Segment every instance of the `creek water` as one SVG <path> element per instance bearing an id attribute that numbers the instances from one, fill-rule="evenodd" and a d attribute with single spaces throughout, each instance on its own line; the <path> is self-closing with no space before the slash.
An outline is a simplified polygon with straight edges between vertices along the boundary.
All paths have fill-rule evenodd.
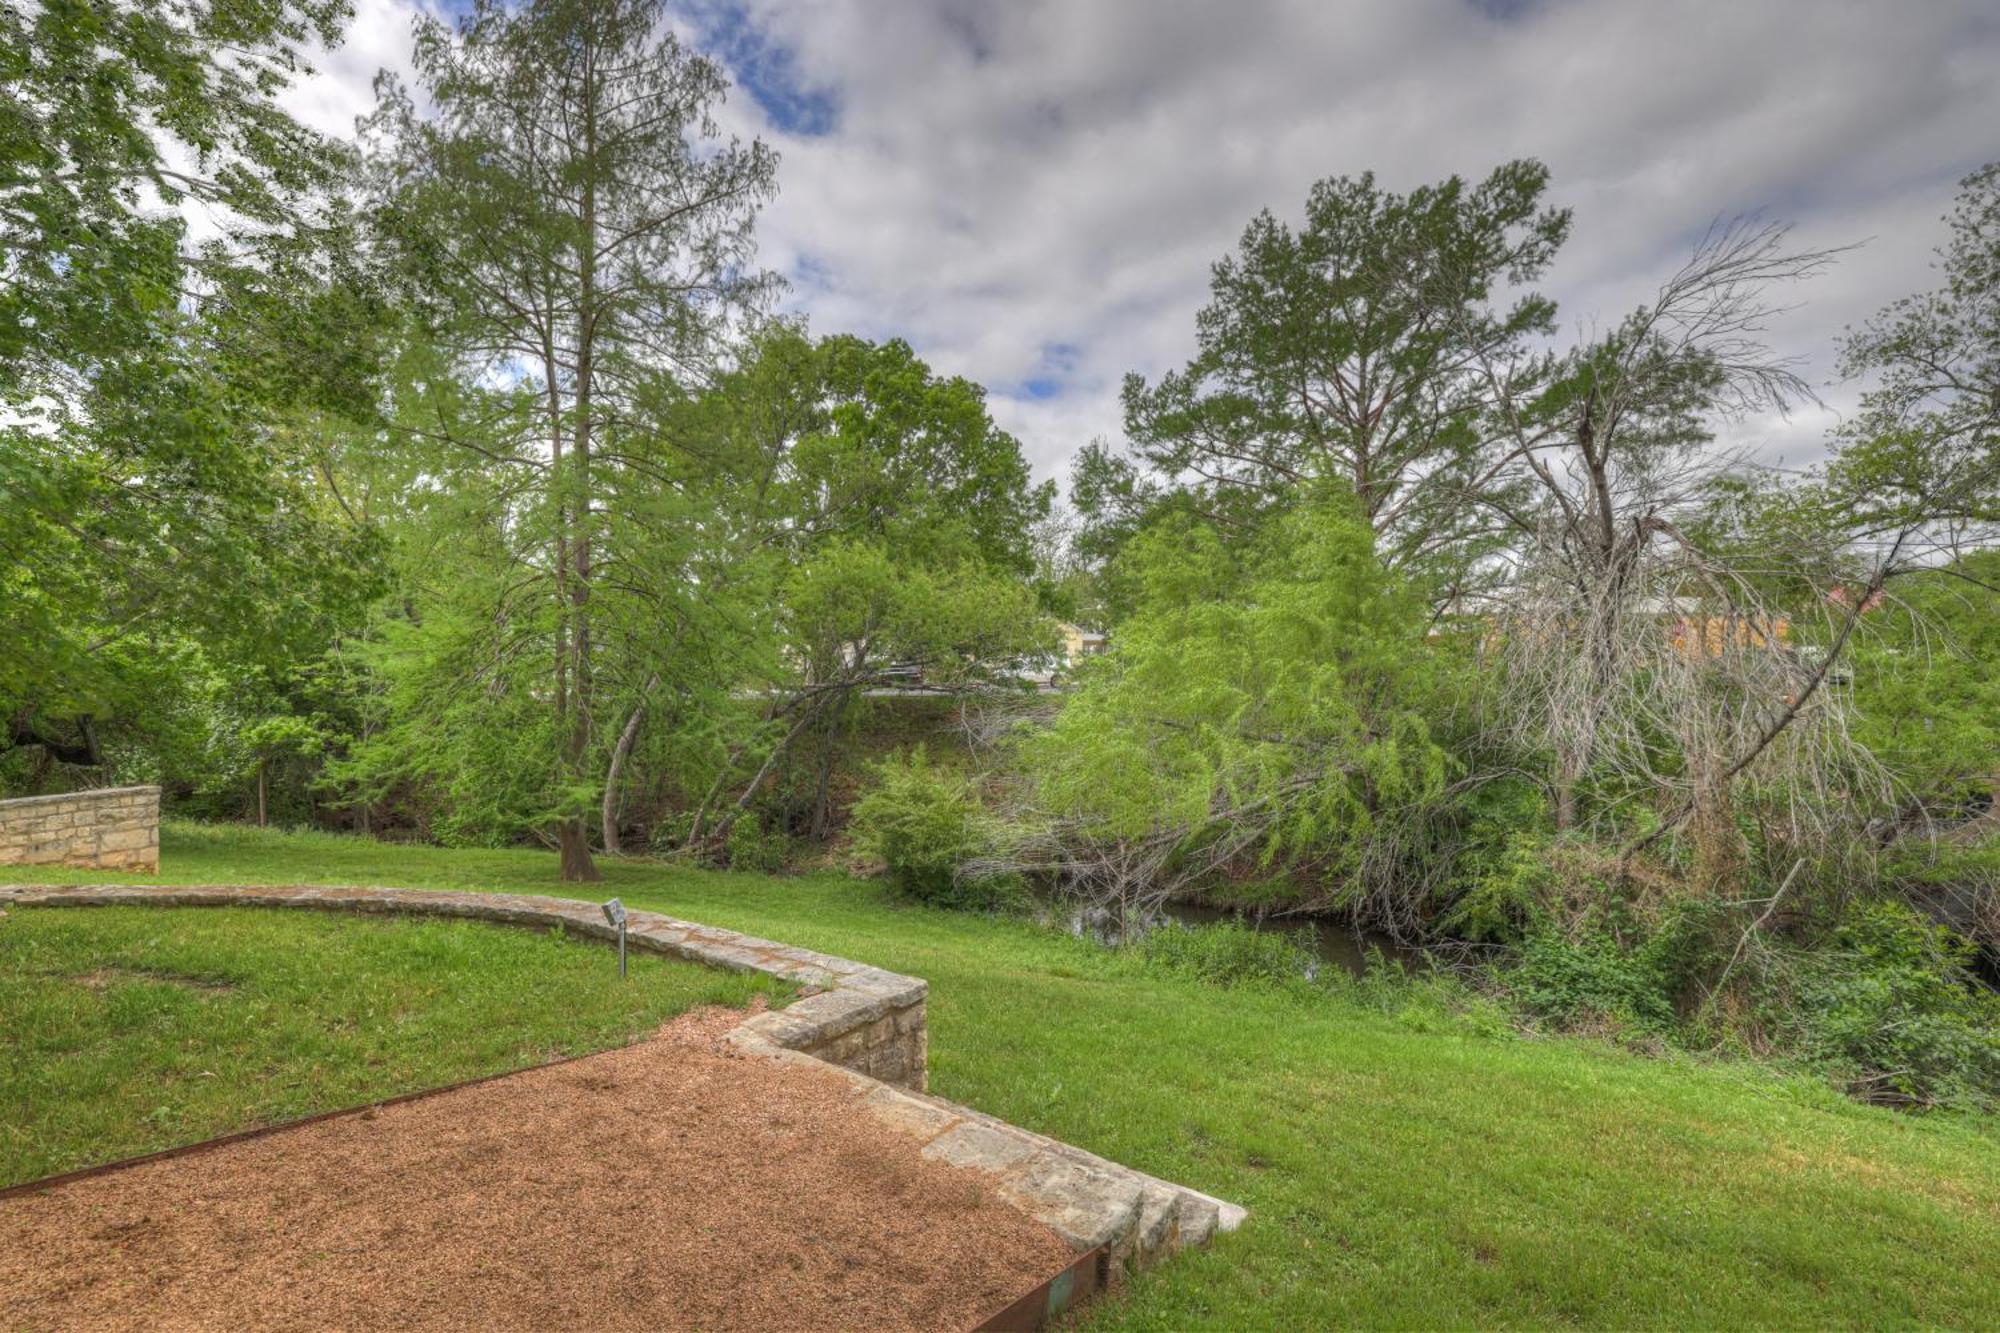
<path id="1" fill-rule="evenodd" d="M 1305 916 L 1259 915 L 1195 903 L 1169 902 L 1156 912 L 1142 916 L 1128 914 L 1122 923 L 1112 910 L 1069 907 L 1055 909 L 1051 914 L 1073 935 L 1095 939 L 1112 947 L 1141 938 L 1149 931 L 1173 921 L 1197 927 L 1235 921 L 1259 931 L 1283 934 L 1291 938 L 1317 960 L 1319 968 L 1334 967 L 1355 976 L 1363 975 L 1376 957 L 1414 965 L 1420 959 L 1420 952 L 1398 944 L 1379 932 L 1357 932 L 1338 920 Z"/>

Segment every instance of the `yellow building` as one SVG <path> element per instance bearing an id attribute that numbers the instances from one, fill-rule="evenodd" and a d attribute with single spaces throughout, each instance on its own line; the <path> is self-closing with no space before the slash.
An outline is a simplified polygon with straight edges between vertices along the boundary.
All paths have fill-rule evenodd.
<path id="1" fill-rule="evenodd" d="M 1104 652 L 1108 647 L 1108 635 L 1101 632 L 1088 630 L 1066 622 L 1057 622 L 1061 636 L 1065 661 L 1073 663 L 1085 657 Z"/>

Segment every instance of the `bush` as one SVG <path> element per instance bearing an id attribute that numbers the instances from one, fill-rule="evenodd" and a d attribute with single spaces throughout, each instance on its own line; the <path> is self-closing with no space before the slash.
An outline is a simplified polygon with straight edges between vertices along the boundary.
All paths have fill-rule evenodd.
<path id="1" fill-rule="evenodd" d="M 874 766 L 878 784 L 855 805 L 853 816 L 856 844 L 864 853 L 883 861 L 890 885 L 917 900 L 941 906 L 979 908 L 995 906 L 1007 893 L 1005 883 L 969 878 L 960 873 L 966 862 L 990 850 L 993 843 L 969 780 L 933 765 L 921 744 L 904 756 L 891 758 Z"/>
<path id="2" fill-rule="evenodd" d="M 662 854 L 678 851 L 685 847 L 692 828 L 694 814 L 693 810 L 670 810 L 662 813 L 653 825 L 649 842 L 650 847 L 655 853 Z"/>
<path id="3" fill-rule="evenodd" d="M 1805 955 L 1798 962 L 1796 1009 L 1807 1051 L 1845 1076 L 1852 1092 L 1875 1099 L 1919 1106 L 2000 1107 L 2000 997 L 1972 976 L 1973 948 L 1967 941 L 1896 901 L 1876 900 L 1851 904 L 1837 928 L 1833 948 Z"/>
<path id="4" fill-rule="evenodd" d="M 1892 898 L 1851 902 L 1832 925 L 1803 941 L 1767 937 L 1748 953 L 1738 953 L 1744 923 L 1731 904 L 1684 899 L 1642 923 L 1601 915 L 1572 935 L 1544 929 L 1527 938 L 1498 975 L 1513 1006 L 1561 1027 L 1653 1036 L 1693 1050 L 1736 1045 L 1816 1068 L 1864 1099 L 1914 1107 L 2000 1108 L 2000 996 L 1973 975 L 1973 944 Z M 1726 991 L 1713 991 L 1732 958 L 1740 962 Z M 1692 1005 L 1698 994 L 1709 998 L 1683 1017 L 1679 1001 Z"/>
<path id="5" fill-rule="evenodd" d="M 1545 920 L 1560 879 L 1553 861 L 1551 839 L 1535 830 L 1499 830 L 1492 847 L 1481 847 L 1467 855 L 1458 878 L 1462 891 L 1438 923 L 1442 928 L 1470 941 L 1513 942 Z M 1476 836 L 1489 830 L 1475 829 Z"/>
<path id="6" fill-rule="evenodd" d="M 1197 927 L 1171 921 L 1144 934 L 1139 945 L 1142 957 L 1150 968 L 1223 986 L 1290 984 L 1305 980 L 1316 969 L 1316 956 L 1283 933 L 1261 931 L 1236 920 Z"/>
<path id="7" fill-rule="evenodd" d="M 781 834 L 766 833 L 755 816 L 747 815 L 731 826 L 726 843 L 727 862 L 730 869 L 762 873 L 774 873 L 785 868 L 789 853 L 789 840 Z"/>
<path id="8" fill-rule="evenodd" d="M 1672 1029 L 1676 1015 L 1671 996 L 1648 951 L 1626 951 L 1610 934 L 1593 931 L 1572 938 L 1547 930 L 1525 940 L 1505 978 L 1516 1000 L 1532 1013 L 1570 1027 L 1602 1027 L 1605 1023 L 1660 1035 Z"/>

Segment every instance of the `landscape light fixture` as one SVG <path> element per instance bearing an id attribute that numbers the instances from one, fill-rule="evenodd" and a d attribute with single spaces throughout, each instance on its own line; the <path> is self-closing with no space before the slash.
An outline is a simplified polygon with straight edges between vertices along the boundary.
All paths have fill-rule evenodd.
<path id="1" fill-rule="evenodd" d="M 601 909 L 607 921 L 617 928 L 619 971 L 622 980 L 627 974 L 627 912 L 620 900 L 615 898 L 603 904 Z"/>

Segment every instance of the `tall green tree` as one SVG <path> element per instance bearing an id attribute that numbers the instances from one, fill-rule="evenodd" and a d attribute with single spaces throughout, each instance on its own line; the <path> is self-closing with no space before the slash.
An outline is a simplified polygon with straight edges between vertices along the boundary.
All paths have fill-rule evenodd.
<path id="1" fill-rule="evenodd" d="M 2000 537 L 2000 161 L 1965 178 L 1948 221 L 1950 235 L 1939 256 L 1943 281 L 1938 288 L 1895 301 L 1843 341 L 1842 369 L 1867 381 L 1861 411 L 1842 427 L 1834 464 L 1828 472 L 1835 503 L 1847 516 L 1846 530 L 1857 539 L 1880 542 L 1906 530 L 1920 530 L 1925 553 L 1959 555 Z"/>
<path id="2" fill-rule="evenodd" d="M 831 769 L 871 690 L 912 687 L 911 673 L 922 671 L 926 689 L 950 693 L 989 684 L 1007 659 L 1046 648 L 1049 630 L 1032 593 L 1032 530 L 1050 509 L 1053 487 L 1034 483 L 1017 441 L 992 422 L 982 389 L 963 378 L 938 376 L 899 339 L 878 345 L 845 335 L 809 342 L 800 331 L 779 328 L 763 336 L 741 369 L 715 395 L 752 432 L 764 463 L 753 494 L 765 495 L 760 546 L 782 556 L 771 589 L 770 647 L 757 682 L 770 701 L 755 732 L 736 747 L 748 770 L 730 800 L 719 787 L 697 818 L 697 832 L 720 841 L 787 764 L 804 755 L 802 830 L 817 837 L 829 830 Z"/>
<path id="3" fill-rule="evenodd" d="M 1317 483 L 1338 482 L 1351 490 L 1393 567 L 1429 560 L 1459 570 L 1476 549 L 1481 517 L 1466 495 L 1497 485 L 1504 465 L 1484 429 L 1490 397 L 1481 362 L 1512 353 L 1553 326 L 1554 305 L 1525 287 L 1540 275 L 1568 233 L 1569 213 L 1542 204 L 1549 173 L 1538 161 L 1507 162 L 1475 185 L 1456 177 L 1403 194 L 1382 189 L 1371 174 L 1322 180 L 1309 192 L 1303 225 L 1293 229 L 1266 211 L 1250 222 L 1236 251 L 1213 266 L 1211 302 L 1196 316 L 1197 355 L 1152 385 L 1135 374 L 1124 383 L 1126 429 L 1140 463 L 1173 489 L 1191 487 L 1206 504 L 1234 514 L 1285 505 Z"/>
<path id="4" fill-rule="evenodd" d="M 347 156 L 285 114 L 275 97 L 303 67 L 298 53 L 307 40 L 338 41 L 346 0 L 166 0 L 53 0 L 0 9 L 0 571 L 0 720 L 0 747 L 33 742 L 64 758 L 96 758 L 89 725 L 70 733 L 68 720 L 136 713 L 158 693 L 132 646 L 188 635 L 213 655 L 279 665 L 367 582 L 368 541 L 320 488 L 306 460 L 319 417 L 362 409 L 373 359 L 366 299 L 330 261 Z M 221 234 L 195 245 L 181 206 L 199 200 Z"/>
<path id="5" fill-rule="evenodd" d="M 507 478 L 511 531 L 529 535 L 512 549 L 551 639 L 545 692 L 552 720 L 552 807 L 564 880 L 594 879 L 585 815 L 601 801 L 595 749 L 605 702 L 600 682 L 608 619 L 646 616 L 654 587 L 619 596 L 639 552 L 609 546 L 609 516 L 640 485 L 672 486 L 647 457 L 645 404 L 710 372 L 729 322 L 770 286 L 750 266 L 754 215 L 773 189 L 775 157 L 764 145 L 723 140 L 711 115 L 727 86 L 718 68 L 677 41 L 660 0 L 480 0 L 454 27 L 428 17 L 417 24 L 415 73 L 424 98 L 390 80 L 372 130 L 384 230 L 395 239 L 412 285 L 435 296 L 432 333 L 459 382 L 476 387 L 477 411 L 411 425 L 480 455 Z"/>

